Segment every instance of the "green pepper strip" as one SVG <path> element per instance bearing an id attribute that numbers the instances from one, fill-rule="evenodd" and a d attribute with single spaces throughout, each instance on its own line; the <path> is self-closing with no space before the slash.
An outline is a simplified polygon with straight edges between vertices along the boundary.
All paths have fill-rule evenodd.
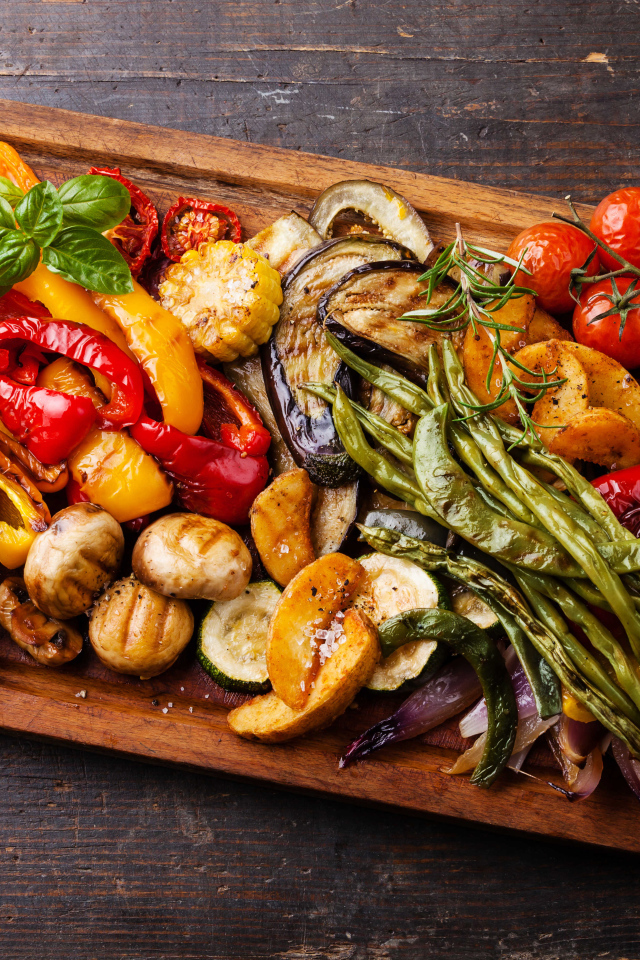
<path id="1" fill-rule="evenodd" d="M 640 758 L 640 727 L 619 711 L 615 705 L 597 685 L 579 672 L 554 633 L 532 615 L 520 594 L 501 577 L 482 564 L 467 558 L 458 557 L 433 544 L 411 538 L 383 528 L 369 528 L 357 525 L 365 540 L 376 550 L 387 555 L 403 557 L 432 572 L 439 571 L 470 588 L 479 589 L 489 594 L 509 612 L 556 674 L 561 682 L 608 730 L 627 744 L 635 757 Z"/>
<path id="2" fill-rule="evenodd" d="M 509 640 L 514 648 L 532 690 L 539 715 L 543 720 L 562 712 L 561 686 L 556 675 L 534 646 L 511 614 L 487 592 L 476 588 L 472 588 L 477 595 L 497 616 Z"/>
<path id="3" fill-rule="evenodd" d="M 492 419 L 476 415 L 467 421 L 471 432 L 488 461 L 498 472 L 515 493 L 519 494 L 547 529 L 559 539 L 570 554 L 583 569 L 591 581 L 603 591 L 624 627 L 636 657 L 640 657 L 640 621 L 634 605 L 620 578 L 600 555 L 597 548 L 581 528 L 577 526 L 534 477 L 511 457 L 506 450 L 500 432 Z M 460 362 L 451 344 L 445 340 L 443 347 L 445 371 L 453 400 L 459 410 L 466 411 L 469 396 Z"/>
<path id="4" fill-rule="evenodd" d="M 582 571 L 567 554 L 559 553 L 556 541 L 546 532 L 493 512 L 478 496 L 470 479 L 449 454 L 446 436 L 448 404 L 444 404 L 422 417 L 417 424 L 414 437 L 414 468 L 419 487 L 425 498 L 451 529 L 487 553 L 500 557 L 508 557 L 514 564 L 560 576 L 577 576 Z"/>
<path id="5" fill-rule="evenodd" d="M 340 386 L 338 385 L 333 410 L 334 424 L 339 437 L 349 456 L 377 482 L 388 491 L 402 500 L 413 504 L 419 512 L 443 525 L 441 519 L 433 509 L 424 499 L 415 481 L 402 473 L 368 444 L 358 420 L 353 411 L 351 403 Z"/>
<path id="6" fill-rule="evenodd" d="M 532 591 L 556 603 L 568 619 L 580 627 L 593 645 L 610 663 L 618 683 L 635 705 L 640 709 L 640 681 L 636 668 L 623 649 L 613 636 L 595 616 L 561 584 L 549 577 L 518 570 L 511 565 L 507 565 L 527 595 Z M 600 687 L 606 684 L 609 698 L 614 699 L 613 691 L 620 692 L 597 662 L 569 632 L 563 618 L 556 616 L 553 626 L 549 615 L 546 619 L 551 629 L 558 635 L 557 627 L 561 630 L 563 640 L 569 635 L 572 640 L 571 646 L 565 642 L 565 647 L 576 664 L 586 673 L 591 669 Z M 631 717 L 636 723 L 640 723 L 640 710 L 636 709 Z M 579 662 L 571 651 L 572 647 L 577 652 Z M 626 695 L 621 703 L 627 703 Z"/>
<path id="7" fill-rule="evenodd" d="M 387 620 L 378 630 L 383 656 L 387 657 L 400 646 L 417 640 L 430 639 L 443 642 L 467 660 L 478 675 L 487 705 L 488 729 L 482 756 L 471 777 L 471 783 L 481 786 L 489 787 L 509 761 L 516 738 L 518 715 L 513 687 L 502 656 L 494 642 L 479 628 L 469 620 L 450 611 L 438 609 L 413 609 L 401 613 Z"/>
<path id="8" fill-rule="evenodd" d="M 366 431 L 401 462 L 408 466 L 413 467 L 413 447 L 412 442 L 390 423 L 351 400 L 351 406 L 357 418 Z M 319 397 L 331 406 L 335 402 L 336 388 L 328 384 L 316 383 L 301 384 L 301 388 Z"/>
<path id="9" fill-rule="evenodd" d="M 534 515 L 509 488 L 498 474 L 487 463 L 477 445 L 465 427 L 449 418 L 448 435 L 458 456 L 474 473 L 485 489 L 490 492 L 507 507 L 513 517 L 529 525 L 542 527 Z M 429 350 L 429 369 L 428 388 L 429 396 L 436 407 L 450 400 L 436 346 L 432 344 Z"/>

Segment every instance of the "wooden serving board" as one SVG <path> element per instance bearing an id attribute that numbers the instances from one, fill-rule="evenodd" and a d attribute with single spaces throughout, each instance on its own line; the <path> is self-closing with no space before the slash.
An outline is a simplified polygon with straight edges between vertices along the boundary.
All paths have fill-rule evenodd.
<path id="1" fill-rule="evenodd" d="M 452 726 L 427 738 L 432 742 L 412 741 L 382 751 L 364 763 L 340 772 L 336 759 L 351 739 L 390 711 L 394 702 L 361 694 L 356 705 L 328 731 L 276 747 L 240 741 L 226 726 L 226 711 L 239 699 L 222 691 L 196 664 L 192 644 L 170 671 L 148 682 L 115 675 L 102 667 L 89 648 L 63 670 L 43 669 L 5 637 L 0 637 L 0 726 L 8 731 L 67 742 L 160 763 L 183 765 L 206 772 L 265 781 L 278 786 L 416 813 L 640 852 L 640 806 L 610 764 L 600 786 L 588 801 L 572 804 L 541 782 L 506 772 L 488 792 L 471 786 L 466 779 L 444 774 L 461 742 Z M 161 215 L 178 195 L 200 195 L 227 203 L 239 213 L 247 237 L 292 208 L 306 216 L 318 192 L 336 180 L 362 178 L 385 182 L 407 197 L 422 214 L 434 238 L 451 239 L 458 220 L 468 236 L 502 251 L 521 229 L 561 208 L 560 201 L 392 169 L 0 100 L 0 138 L 14 145 L 40 176 L 58 183 L 95 165 L 118 166 L 157 202 Z M 544 778 L 550 774 L 541 756 L 535 772 Z"/>

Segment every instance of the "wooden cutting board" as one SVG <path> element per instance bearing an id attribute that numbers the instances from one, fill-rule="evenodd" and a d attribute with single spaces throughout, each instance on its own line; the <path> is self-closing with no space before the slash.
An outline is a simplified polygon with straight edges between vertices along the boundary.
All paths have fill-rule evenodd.
<path id="1" fill-rule="evenodd" d="M 367 762 L 340 772 L 336 759 L 351 739 L 393 709 L 394 701 L 363 695 L 330 730 L 280 746 L 257 745 L 235 738 L 226 725 L 226 712 L 239 698 L 225 693 L 196 665 L 192 643 L 169 672 L 149 682 L 118 676 L 103 668 L 89 648 L 63 670 L 43 669 L 5 637 L 0 637 L 0 726 L 9 731 L 114 752 L 152 762 L 181 765 L 211 773 L 265 781 L 273 785 L 416 813 L 640 852 L 640 806 L 609 762 L 602 783 L 590 800 L 572 804 L 542 782 L 506 772 L 489 791 L 471 787 L 466 779 L 444 774 L 460 741 L 452 728 L 429 738 L 432 742 L 412 741 L 382 751 Z M 451 239 L 458 220 L 467 236 L 502 251 L 519 230 L 563 207 L 560 201 L 393 169 L 0 100 L 0 139 L 9 141 L 40 176 L 58 183 L 95 165 L 118 166 L 155 200 L 162 215 L 177 195 L 202 196 L 226 202 L 238 212 L 247 238 L 291 208 L 306 216 L 318 192 L 336 180 L 363 178 L 385 182 L 407 197 L 422 214 L 434 238 Z M 553 773 L 541 762 L 534 770 L 541 778 Z"/>

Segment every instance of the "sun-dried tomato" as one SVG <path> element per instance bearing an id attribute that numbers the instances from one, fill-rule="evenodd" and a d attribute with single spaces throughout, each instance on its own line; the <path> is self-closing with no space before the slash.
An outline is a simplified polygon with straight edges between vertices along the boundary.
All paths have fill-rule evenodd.
<path id="1" fill-rule="evenodd" d="M 93 167 L 89 170 L 89 174 L 107 176 L 119 181 L 129 192 L 131 199 L 131 207 L 130 212 L 119 225 L 108 231 L 106 235 L 119 250 L 129 266 L 133 276 L 137 277 L 150 253 L 152 243 L 158 233 L 159 223 L 157 211 L 151 200 L 134 184 L 120 173 L 120 168 L 113 169 Z"/>
<path id="2" fill-rule="evenodd" d="M 241 238 L 241 226 L 237 215 L 224 205 L 193 198 L 180 197 L 167 212 L 163 222 L 161 237 L 162 248 L 166 256 L 178 263 L 183 254 L 189 250 L 197 250 L 201 243 L 225 238 L 237 243 Z"/>

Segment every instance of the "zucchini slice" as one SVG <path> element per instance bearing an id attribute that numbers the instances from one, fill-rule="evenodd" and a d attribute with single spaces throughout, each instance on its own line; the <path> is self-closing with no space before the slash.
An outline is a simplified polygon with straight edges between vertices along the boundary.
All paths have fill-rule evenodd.
<path id="1" fill-rule="evenodd" d="M 359 559 L 367 574 L 354 599 L 353 606 L 364 611 L 377 626 L 396 615 L 414 608 L 432 609 L 438 607 L 450 608 L 449 598 L 443 584 L 433 576 L 409 561 L 375 553 Z M 390 692 L 412 686 L 414 681 L 423 682 L 439 668 L 446 656 L 446 647 L 434 640 L 419 640 L 400 648 L 378 664 L 367 685 L 370 690 Z"/>
<path id="2" fill-rule="evenodd" d="M 208 674 L 227 691 L 258 694 L 267 692 L 271 688 L 266 665 L 266 649 L 269 623 L 281 593 L 279 587 L 271 581 L 263 581 L 249 584 L 240 596 L 232 600 L 214 602 L 204 619 L 200 629 L 197 654 L 199 662 Z"/>
<path id="3" fill-rule="evenodd" d="M 463 587 L 451 591 L 451 606 L 454 612 L 470 620 L 477 626 L 486 631 L 494 638 L 504 632 L 501 625 L 500 621 L 491 608 L 471 591 Z"/>

